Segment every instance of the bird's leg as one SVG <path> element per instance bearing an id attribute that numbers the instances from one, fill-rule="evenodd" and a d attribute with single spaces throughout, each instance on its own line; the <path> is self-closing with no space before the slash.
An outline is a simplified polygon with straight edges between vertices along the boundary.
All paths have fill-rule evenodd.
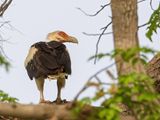
<path id="1" fill-rule="evenodd" d="M 65 78 L 58 78 L 57 81 L 57 91 L 58 89 L 57 97 L 55 102 L 58 104 L 62 103 L 63 101 L 61 99 L 61 90 L 65 85 Z"/>
<path id="2" fill-rule="evenodd" d="M 40 98 L 39 103 L 49 103 L 49 101 L 45 101 L 43 93 L 44 83 L 44 79 L 43 78 L 39 78 L 35 80 L 36 82 L 37 87 L 40 93 Z"/>

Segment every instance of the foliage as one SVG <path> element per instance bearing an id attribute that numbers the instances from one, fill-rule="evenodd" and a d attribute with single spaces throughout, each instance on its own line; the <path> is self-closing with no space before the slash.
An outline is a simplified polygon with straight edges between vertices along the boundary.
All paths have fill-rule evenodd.
<path id="1" fill-rule="evenodd" d="M 109 89 L 105 89 L 101 86 L 104 84 L 100 82 L 96 83 L 92 82 L 86 84 L 86 87 L 96 87 L 97 89 L 95 96 L 89 98 L 89 97 L 83 99 L 78 102 L 80 107 L 77 107 L 80 109 L 76 112 L 80 112 L 83 107 L 81 107 L 87 104 L 92 104 L 92 102 L 96 101 L 102 98 L 105 98 L 101 105 L 102 105 L 102 109 L 92 114 L 95 114 L 99 117 L 94 119 L 97 120 L 119 120 L 122 113 L 127 112 L 127 114 L 132 115 L 138 120 L 160 120 L 160 102 L 159 104 L 160 98 L 160 94 L 155 91 L 154 86 L 154 82 L 147 74 L 143 73 L 140 73 L 132 72 L 130 73 L 126 73 L 128 74 L 118 76 L 116 84 L 112 84 Z M 97 58 L 97 60 L 101 60 L 102 58 L 109 57 L 113 59 L 117 56 L 121 57 L 123 60 L 123 62 L 131 63 L 133 66 L 138 63 L 140 62 L 143 64 L 147 64 L 148 60 L 147 54 L 153 54 L 157 52 L 158 51 L 151 49 L 153 48 L 144 47 L 136 48 L 138 47 L 134 47 L 123 50 L 125 49 L 116 49 L 109 53 L 100 53 L 96 55 L 92 56 L 88 59 L 89 61 L 94 59 Z M 158 28 L 160 28 L 160 4 L 157 9 L 153 12 L 147 24 L 148 25 L 147 30 L 146 36 L 151 42 L 152 40 L 153 33 L 157 33 Z M 111 96 L 109 98 L 104 96 L 109 96 L 107 95 Z M 90 118 L 87 119 L 90 120 Z M 96 76 L 97 78 L 97 73 Z"/>
<path id="2" fill-rule="evenodd" d="M 147 38 L 152 41 L 152 36 L 154 32 L 157 33 L 157 29 L 160 28 L 160 4 L 157 9 L 153 12 L 150 18 L 148 24 L 147 22 L 148 26 L 147 28 L 148 30 L 146 34 Z"/>
<path id="3" fill-rule="evenodd" d="M 118 108 L 117 109 L 117 111 L 112 111 L 116 109 L 109 106 L 111 106 L 111 105 L 116 107 L 119 106 L 119 109 L 121 109 L 119 103 L 121 103 L 125 104 L 128 108 L 129 111 L 130 109 L 131 114 L 135 115 L 138 120 L 142 120 L 141 119 L 145 120 L 149 120 L 153 119 L 156 120 L 160 119 L 160 115 L 159 117 L 160 111 L 160 106 L 157 100 L 160 99 L 160 95 L 154 91 L 154 90 L 151 85 L 153 84 L 153 80 L 148 77 L 147 75 L 143 74 L 134 73 L 130 73 L 130 74 L 119 76 L 119 83 L 117 86 L 117 91 L 110 93 L 111 97 L 102 104 L 109 109 L 107 110 L 110 111 L 111 111 L 113 115 L 111 116 L 116 116 L 117 114 Z M 115 120 L 115 118 L 111 117 L 113 118 L 109 118 L 106 120 Z M 104 117 L 108 116 L 108 114 L 107 114 L 102 117 Z M 116 119 L 118 119 L 117 117 Z M 123 111 L 123 108 L 122 109 Z"/>
<path id="4" fill-rule="evenodd" d="M 18 101 L 18 99 L 10 96 L 6 93 L 4 91 L 0 90 L 0 101 L 3 102 L 13 102 L 14 103 Z"/>
<path id="5" fill-rule="evenodd" d="M 90 82 L 85 85 L 88 87 L 93 87 L 97 88 L 97 90 L 95 94 L 96 95 L 91 98 L 88 97 L 81 100 L 78 105 L 80 106 L 75 109 L 77 109 L 77 113 L 79 112 L 80 114 L 81 109 L 87 104 L 92 104 L 93 102 L 98 100 L 104 97 L 109 95 L 110 97 L 106 99 L 102 102 L 102 109 L 93 114 L 97 114 L 94 116 L 98 116 L 98 120 L 119 120 L 122 113 L 127 111 L 129 115 L 133 115 L 135 116 L 137 120 L 149 120 L 153 119 L 156 120 L 160 119 L 160 106 L 158 100 L 160 99 L 160 95 L 154 91 L 153 80 L 147 75 L 143 73 L 138 73 L 132 72 L 118 77 L 117 80 L 116 84 L 111 84 L 109 89 L 104 89 L 102 86 L 103 84 L 99 82 L 98 83 L 94 82 Z M 99 60 L 107 56 L 111 57 L 109 58 L 114 58 L 115 56 L 119 56 L 124 60 L 122 61 L 132 63 L 133 66 L 138 63 L 141 62 L 146 65 L 148 59 L 146 54 L 155 54 L 157 51 L 147 47 L 135 48 L 137 47 L 133 48 L 129 48 L 125 50 L 121 49 L 118 49 L 114 50 L 110 53 L 106 53 L 104 54 L 102 53 L 95 56 L 90 57 L 89 60 L 93 60 L 96 56 Z"/>
<path id="6" fill-rule="evenodd" d="M 97 60 L 101 60 L 103 58 L 108 56 L 112 58 L 113 58 L 118 55 L 122 57 L 122 58 L 125 62 L 129 62 L 133 64 L 133 65 L 139 61 L 143 63 L 143 64 L 147 64 L 146 63 L 148 59 L 148 56 L 147 58 L 146 54 L 150 54 L 148 53 L 153 54 L 157 52 L 157 51 L 152 49 L 152 48 L 145 47 L 141 47 L 139 48 L 135 47 L 133 48 L 129 48 L 125 50 L 121 49 L 116 49 L 109 53 L 100 53 L 95 56 L 95 55 L 90 57 L 88 60 L 90 61 L 91 60 L 97 58 Z M 140 53 L 140 57 L 136 55 L 138 54 L 136 53 Z"/>
<path id="7" fill-rule="evenodd" d="M 0 66 L 4 66 L 7 72 L 9 70 L 10 64 L 6 59 L 4 56 L 0 55 Z"/>
<path id="8" fill-rule="evenodd" d="M 93 86 L 97 88 L 97 92 L 96 92 L 94 97 L 90 98 L 89 97 L 85 98 L 84 98 L 79 102 L 78 103 L 78 107 L 75 108 L 77 109 L 73 109 L 78 113 L 80 113 L 82 108 L 86 105 L 91 104 L 91 103 L 100 99 L 107 95 L 110 95 L 110 98 L 106 99 L 102 102 L 102 106 L 103 106 L 101 110 L 94 113 L 94 116 L 98 116 L 98 120 L 119 120 L 120 114 L 127 111 L 129 115 L 134 115 L 137 119 L 138 120 L 156 120 L 160 119 L 160 105 L 158 101 L 160 99 L 160 95 L 154 91 L 153 86 L 153 80 L 145 74 L 139 73 L 130 73 L 126 75 L 122 75 L 118 77 L 119 82 L 118 84 L 114 84 L 109 87 L 111 88 L 107 90 L 103 89 L 100 89 L 101 85 L 97 86 Z M 124 106 L 126 107 L 122 107 L 122 105 Z M 92 120 L 94 120 L 93 117 Z"/>

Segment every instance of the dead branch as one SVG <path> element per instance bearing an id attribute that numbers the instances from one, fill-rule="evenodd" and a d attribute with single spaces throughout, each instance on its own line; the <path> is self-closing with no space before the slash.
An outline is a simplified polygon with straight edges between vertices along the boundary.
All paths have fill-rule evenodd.
<path id="1" fill-rule="evenodd" d="M 102 34 L 99 33 L 95 34 L 97 33 L 90 33 L 82 32 L 84 35 L 89 36 L 98 36 Z M 103 35 L 108 35 L 114 33 L 112 32 L 106 32 L 108 33 L 103 33 Z"/>
<path id="2" fill-rule="evenodd" d="M 0 9 L 0 17 L 2 17 L 4 13 L 9 6 L 11 4 L 12 0 L 6 0 L 1 4 Z"/>
<path id="3" fill-rule="evenodd" d="M 76 8 L 79 10 L 87 16 L 93 17 L 97 15 L 105 8 L 111 4 L 112 3 L 109 3 L 105 5 L 101 5 L 101 7 L 97 12 L 93 14 L 89 14 L 85 12 L 85 11 L 80 8 Z"/>
<path id="4" fill-rule="evenodd" d="M 96 48 L 95 57 L 94 64 L 96 64 L 97 57 L 98 51 L 99 43 L 103 35 L 107 29 L 112 23 L 112 21 L 106 25 L 103 30 L 101 34 L 100 34 L 96 44 Z"/>

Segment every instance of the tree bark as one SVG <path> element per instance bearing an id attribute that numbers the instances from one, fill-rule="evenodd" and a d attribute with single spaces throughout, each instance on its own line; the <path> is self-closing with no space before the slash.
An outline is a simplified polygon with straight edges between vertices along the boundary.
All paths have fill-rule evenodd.
<path id="1" fill-rule="evenodd" d="M 115 49 L 120 49 L 125 50 L 129 48 L 132 48 L 139 47 L 138 36 L 137 34 L 138 30 L 138 25 L 137 6 L 137 0 L 111 0 L 112 19 L 113 28 L 114 44 Z M 126 63 L 121 57 L 117 55 L 115 58 L 118 75 L 126 74 L 130 72 L 144 72 L 143 64 L 139 63 L 134 66 L 130 63 Z M 137 53 L 136 56 L 139 57 L 139 53 Z"/>
<path id="2" fill-rule="evenodd" d="M 16 104 L 12 103 L 14 104 L 8 103 L 0 103 L 0 115 L 8 117 L 9 116 L 23 119 L 42 120 L 50 119 L 51 120 L 75 120 L 70 111 L 68 110 L 67 109 L 67 104 L 63 105 L 54 105 L 56 104 L 50 105 L 46 104 L 34 105 L 28 104 L 30 105 L 20 104 Z"/>
<path id="3" fill-rule="evenodd" d="M 23 104 L 13 103 L 15 104 L 9 103 L 0 103 L 0 116 L 12 117 L 19 118 L 15 120 L 20 120 L 24 119 L 31 120 L 87 120 L 87 119 L 91 114 L 95 113 L 100 110 L 101 108 L 102 107 L 97 107 L 86 105 L 85 105 L 81 111 L 80 116 L 79 114 L 78 118 L 74 116 L 73 112 L 71 108 L 76 107 L 77 106 L 73 106 L 71 107 L 71 103 L 63 104 L 62 105 L 50 104 L 35 105 L 29 104 Z M 127 115 L 126 114 L 122 112 L 122 113 L 120 116 L 120 120 L 135 120 L 135 118 L 133 116 Z M 95 120 L 97 118 L 93 119 Z"/>

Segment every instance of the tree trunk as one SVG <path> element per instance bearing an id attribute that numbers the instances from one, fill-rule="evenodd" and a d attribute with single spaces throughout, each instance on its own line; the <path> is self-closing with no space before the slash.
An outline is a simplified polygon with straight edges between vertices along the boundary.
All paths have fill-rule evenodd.
<path id="1" fill-rule="evenodd" d="M 138 30 L 138 25 L 137 6 L 137 0 L 111 0 L 112 19 L 114 40 L 114 45 L 115 49 L 120 49 L 125 50 L 129 48 L 132 48 L 139 47 L 138 36 L 137 34 Z M 139 63 L 134 66 L 130 63 L 124 62 L 124 61 L 121 57 L 117 55 L 115 58 L 118 75 L 127 74 L 127 73 L 136 71 L 137 72 L 144 72 L 143 64 Z M 137 53 L 136 56 L 139 57 L 139 53 Z"/>

